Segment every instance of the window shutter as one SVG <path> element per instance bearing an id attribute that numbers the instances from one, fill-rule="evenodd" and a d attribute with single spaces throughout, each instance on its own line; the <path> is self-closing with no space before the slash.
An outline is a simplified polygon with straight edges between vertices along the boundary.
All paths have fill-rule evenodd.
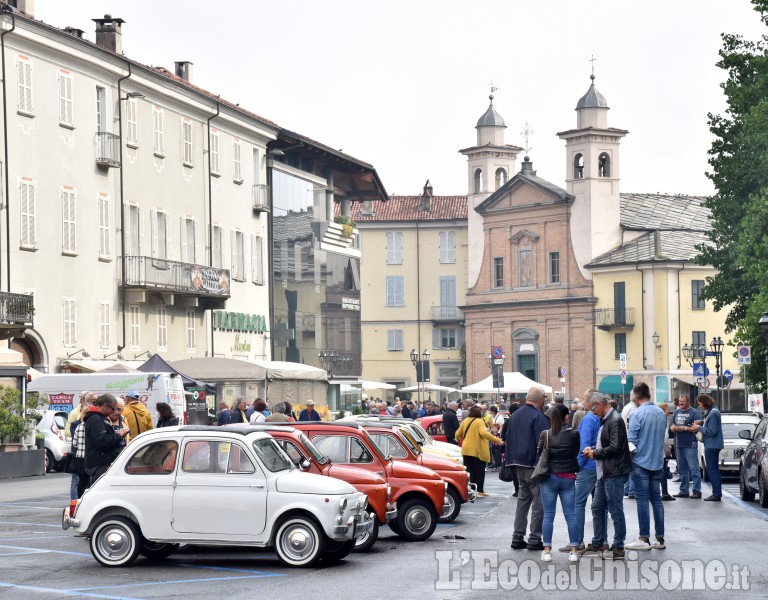
<path id="1" fill-rule="evenodd" d="M 66 252 L 70 250 L 70 229 L 69 225 L 70 219 L 70 211 L 68 193 L 62 189 L 60 189 L 60 193 L 62 212 L 62 250 Z"/>
<path id="2" fill-rule="evenodd" d="M 187 232 L 187 218 L 183 216 L 180 219 L 180 232 L 181 254 L 181 262 L 187 262 L 187 249 L 188 245 Z"/>
<path id="3" fill-rule="evenodd" d="M 124 205 L 124 229 L 123 234 L 126 251 L 129 256 L 136 252 L 138 250 L 132 246 L 131 229 L 131 205 Z"/>
<path id="4" fill-rule="evenodd" d="M 72 191 L 69 195 L 70 209 L 70 219 L 71 237 L 70 241 L 72 250 L 76 252 L 78 248 L 77 241 L 77 201 L 76 192 Z"/>
<path id="5" fill-rule="evenodd" d="M 60 102 L 59 111 L 59 121 L 65 123 L 67 122 L 66 117 L 66 93 L 65 89 L 66 85 L 66 81 L 65 77 L 61 74 L 58 75 L 59 85 L 59 98 Z"/>
<path id="6" fill-rule="evenodd" d="M 143 256 L 146 251 L 145 239 L 144 210 L 140 205 L 137 209 L 137 224 L 138 232 L 137 239 L 138 243 L 137 254 L 139 256 Z"/>
<path id="7" fill-rule="evenodd" d="M 25 98 L 26 105 L 26 109 L 29 113 L 33 111 L 32 90 L 32 66 L 30 62 L 25 64 L 26 79 Z"/>
<path id="8" fill-rule="evenodd" d="M 171 257 L 171 229 L 170 216 L 168 213 L 164 213 L 163 223 L 164 222 L 166 238 L 165 239 L 165 257 L 163 258 L 170 259 Z"/>
<path id="9" fill-rule="evenodd" d="M 258 264 L 257 241 L 257 237 L 255 234 L 251 234 L 251 275 L 253 283 L 258 283 Z"/>
<path id="10" fill-rule="evenodd" d="M 31 182 L 28 186 L 28 201 L 29 223 L 29 245 L 36 246 L 36 185 Z"/>
<path id="11" fill-rule="evenodd" d="M 445 232 L 439 232 L 439 262 L 442 263 L 446 262 L 445 259 Z"/>
<path id="12" fill-rule="evenodd" d="M 151 209 L 150 217 L 151 233 L 151 254 L 152 258 L 157 258 L 159 250 L 159 239 L 158 214 L 156 209 Z"/>
<path id="13" fill-rule="evenodd" d="M 231 245 L 230 251 L 231 259 L 231 278 L 236 280 L 239 276 L 237 270 L 237 250 L 236 231 L 231 229 L 230 241 Z"/>
<path id="14" fill-rule="evenodd" d="M 21 60 L 17 60 L 17 80 L 18 102 L 18 109 L 22 111 L 26 111 L 25 102 L 25 88 L 24 83 L 25 79 L 24 68 L 24 62 Z"/>
<path id="15" fill-rule="evenodd" d="M 457 347 L 461 348 L 465 341 L 465 331 L 463 327 L 459 327 L 456 331 Z"/>
<path id="16" fill-rule="evenodd" d="M 441 345 L 441 330 L 439 329 L 433 329 L 433 337 L 432 335 L 433 341 L 433 349 L 440 349 Z"/>
<path id="17" fill-rule="evenodd" d="M 199 264 L 201 262 L 199 256 L 199 241 L 200 237 L 199 232 L 199 224 L 196 218 L 193 222 L 193 234 L 194 238 L 193 243 L 193 260 L 195 264 Z"/>

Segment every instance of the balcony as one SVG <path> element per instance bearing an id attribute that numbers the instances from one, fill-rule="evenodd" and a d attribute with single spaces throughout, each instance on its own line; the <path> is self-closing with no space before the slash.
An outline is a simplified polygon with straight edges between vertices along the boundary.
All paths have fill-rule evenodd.
<path id="1" fill-rule="evenodd" d="M 605 309 L 594 309 L 595 322 L 595 326 L 599 329 L 606 331 L 613 329 L 632 329 L 634 326 L 634 308 L 609 308 Z"/>
<path id="2" fill-rule="evenodd" d="M 446 306 L 440 305 L 440 306 L 431 306 L 431 319 L 433 323 L 464 322 L 464 317 L 463 312 L 455 306 Z"/>
<path id="3" fill-rule="evenodd" d="M 266 212 L 270 212 L 269 190 L 269 186 L 264 184 L 256 184 L 252 186 L 252 201 L 253 211 L 257 213 Z"/>
<path id="4" fill-rule="evenodd" d="M 18 336 L 23 335 L 25 330 L 34 327 L 34 299 L 31 295 L 0 292 L 0 339 L 7 339 Z"/>
<path id="5" fill-rule="evenodd" d="M 120 146 L 119 148 L 120 139 L 117 135 L 105 132 L 97 132 L 95 137 L 96 153 L 96 163 L 101 166 L 112 167 L 120 167 L 119 156 Z"/>
<path id="6" fill-rule="evenodd" d="M 125 256 L 125 275 L 119 284 L 128 291 L 128 302 L 164 305 L 171 304 L 188 307 L 201 307 L 205 309 L 223 309 L 230 294 L 230 273 L 229 269 L 213 268 L 207 266 L 142 256 Z"/>

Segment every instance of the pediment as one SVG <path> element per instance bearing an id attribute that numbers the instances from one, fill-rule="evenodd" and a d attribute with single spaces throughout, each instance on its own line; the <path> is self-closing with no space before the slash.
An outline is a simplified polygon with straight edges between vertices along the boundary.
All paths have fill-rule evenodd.
<path id="1" fill-rule="evenodd" d="M 482 214 L 487 212 L 510 209 L 532 205 L 553 204 L 572 201 L 573 197 L 564 190 L 534 175 L 519 173 L 478 205 L 475 209 L 478 213 Z"/>
<path id="2" fill-rule="evenodd" d="M 540 236 L 526 229 L 521 229 L 518 231 L 509 238 L 509 241 L 516 244 L 519 244 L 525 240 L 536 243 L 539 240 Z"/>

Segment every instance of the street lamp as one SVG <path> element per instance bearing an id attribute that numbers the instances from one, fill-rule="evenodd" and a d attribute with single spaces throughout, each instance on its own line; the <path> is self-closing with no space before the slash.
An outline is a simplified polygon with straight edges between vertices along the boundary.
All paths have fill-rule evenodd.
<path id="1" fill-rule="evenodd" d="M 428 383 L 430 379 L 429 366 L 430 351 L 426 349 L 422 352 L 421 361 L 418 352 L 414 349 L 412 349 L 409 356 L 413 365 L 415 366 L 417 374 L 418 398 L 419 403 L 423 406 L 422 399 L 422 383 L 426 382 Z"/>
<path id="2" fill-rule="evenodd" d="M 487 366 L 491 369 L 492 374 L 493 384 L 496 389 L 496 400 L 497 406 L 500 402 L 500 389 L 504 384 L 504 376 L 503 372 L 505 357 L 506 356 L 502 353 L 499 358 L 495 358 L 490 352 L 486 357 Z"/>
<path id="3" fill-rule="evenodd" d="M 764 312 L 758 322 L 758 327 L 762 334 L 765 348 L 765 356 L 766 378 L 766 389 L 768 392 L 768 312 Z"/>
<path id="4" fill-rule="evenodd" d="M 722 400 L 720 390 L 721 385 L 720 375 L 720 371 L 722 360 L 722 350 L 725 344 L 719 336 L 716 336 L 710 343 L 710 347 L 714 355 L 716 363 L 716 381 L 718 401 L 721 411 L 722 409 Z"/>
<path id="5" fill-rule="evenodd" d="M 696 363 L 700 363 L 704 365 L 702 374 L 700 377 L 705 379 L 707 375 L 706 368 L 706 363 L 705 359 L 706 355 L 706 347 L 702 344 L 685 344 L 682 348 L 682 354 L 688 364 L 693 368 Z M 699 395 L 699 386 L 697 381 L 696 386 L 696 395 Z"/>

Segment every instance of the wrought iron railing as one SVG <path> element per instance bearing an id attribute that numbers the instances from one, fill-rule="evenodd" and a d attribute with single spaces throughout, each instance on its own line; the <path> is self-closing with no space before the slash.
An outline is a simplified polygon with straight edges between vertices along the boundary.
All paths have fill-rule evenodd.
<path id="1" fill-rule="evenodd" d="M 127 287 L 150 288 L 160 291 L 170 291 L 209 296 L 230 297 L 230 270 L 143 256 L 125 256 L 125 275 L 122 279 L 121 284 Z"/>
<path id="2" fill-rule="evenodd" d="M 270 210 L 269 197 L 269 186 L 265 184 L 256 184 L 252 186 L 252 200 L 253 210 L 259 212 L 267 212 Z"/>
<path id="3" fill-rule="evenodd" d="M 463 312 L 455 306 L 440 305 L 440 306 L 431 306 L 431 320 L 435 321 L 442 320 L 463 320 L 464 318 Z"/>
<path id="4" fill-rule="evenodd" d="M 97 164 L 115 167 L 120 166 L 119 157 L 119 136 L 108 132 L 97 132 L 95 137 L 96 151 L 96 160 Z"/>
<path id="5" fill-rule="evenodd" d="M 32 327 L 34 323 L 34 313 L 35 313 L 33 296 L 29 295 L 4 292 L 0 292 L 0 324 L 25 325 Z"/>

